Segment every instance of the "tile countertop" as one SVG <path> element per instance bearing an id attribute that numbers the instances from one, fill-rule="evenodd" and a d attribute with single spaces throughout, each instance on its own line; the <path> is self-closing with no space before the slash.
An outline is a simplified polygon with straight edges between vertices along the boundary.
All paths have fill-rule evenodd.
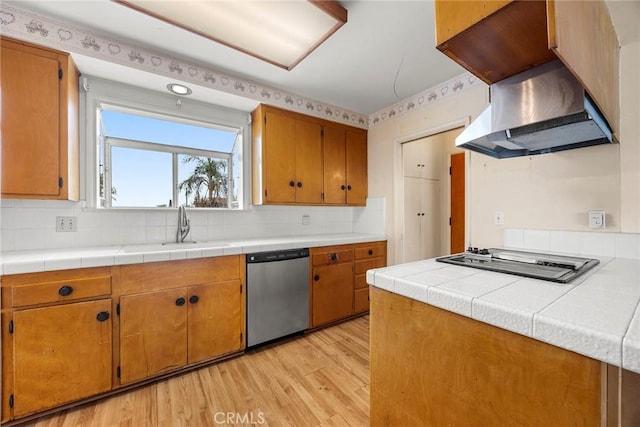
<path id="1" fill-rule="evenodd" d="M 277 250 L 370 242 L 386 240 L 385 235 L 357 233 L 347 233 L 343 234 L 331 234 L 296 236 L 286 236 L 275 238 L 249 239 L 173 244 L 164 245 L 160 243 L 150 244 L 40 250 L 34 251 L 13 251 L 0 253 L 0 274 L 17 274 L 68 269 L 129 264 L 187 259 Z"/>
<path id="2" fill-rule="evenodd" d="M 496 326 L 617 366 L 640 373 L 640 260 L 635 259 L 595 257 L 601 262 L 591 270 L 567 284 L 563 284 L 441 263 L 431 259 L 367 271 L 367 281 L 370 285 Z"/>

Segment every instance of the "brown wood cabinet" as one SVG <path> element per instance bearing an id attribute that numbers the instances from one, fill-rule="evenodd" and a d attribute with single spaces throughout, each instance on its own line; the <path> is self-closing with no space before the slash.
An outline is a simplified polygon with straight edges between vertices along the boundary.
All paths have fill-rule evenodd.
<path id="1" fill-rule="evenodd" d="M 359 205 L 365 205 L 367 193 L 367 134 L 365 130 L 261 104 L 252 114 L 252 175 L 253 189 L 252 198 L 254 204 Z"/>
<path id="2" fill-rule="evenodd" d="M 301 115 L 265 106 L 259 106 L 252 118 L 254 138 L 254 162 L 260 161 L 259 167 L 254 168 L 254 204 L 322 204 L 322 129 L 320 123 L 307 119 Z"/>
<path id="3" fill-rule="evenodd" d="M 2 348 L 3 356 L 2 405 L 3 421 L 21 417 L 108 391 L 112 389 L 112 312 L 110 268 L 95 268 L 15 275 L 2 276 L 2 321 L 3 333 Z"/>
<path id="4" fill-rule="evenodd" d="M 324 130 L 323 155 L 324 169 L 323 173 L 324 183 L 324 204 L 350 205 L 365 205 L 367 194 L 367 133 L 363 130 L 334 125 L 325 125 Z"/>
<path id="5" fill-rule="evenodd" d="M 79 170 L 78 149 L 79 145 L 78 110 L 78 70 L 69 54 L 24 42 L 2 37 L 0 41 L 2 52 L 0 77 L 2 97 L 2 123 L 1 128 L 2 150 L 2 163 L 1 190 L 3 198 L 19 198 L 79 200 Z"/>
<path id="6" fill-rule="evenodd" d="M 377 288 L 371 287 L 371 426 L 406 425 L 438 426 L 442 425 L 523 426 L 636 426 L 640 420 L 637 409 L 637 397 L 640 386 L 640 375 L 609 366 L 593 359 Z"/>
<path id="7" fill-rule="evenodd" d="M 120 289 L 120 361 L 119 368 L 121 384 L 129 384 L 204 361 L 240 351 L 244 348 L 244 265 L 239 256 L 233 256 L 130 265 L 118 267 L 115 286 Z"/>
<path id="8" fill-rule="evenodd" d="M 616 136 L 619 130 L 619 80 L 618 75 L 619 49 L 616 34 L 604 1 L 572 1 L 540 0 L 530 1 L 510 0 L 488 1 L 459 1 L 435 0 L 436 40 L 437 48 L 486 83 L 491 84 L 559 57 L 567 67 L 584 86 L 606 118 Z"/>
<path id="9" fill-rule="evenodd" d="M 369 303 L 368 286 L 366 282 L 366 271 L 371 268 L 386 266 L 386 241 L 378 242 L 320 247 L 310 249 L 311 265 L 310 276 L 310 327 L 314 328 L 340 320 L 368 311 Z"/>
<path id="10" fill-rule="evenodd" d="M 369 311 L 369 286 L 366 280 L 366 274 L 367 270 L 386 266 L 386 242 L 375 242 L 359 244 L 354 247 L 354 255 L 355 260 L 354 267 L 354 313 L 360 313 Z"/>

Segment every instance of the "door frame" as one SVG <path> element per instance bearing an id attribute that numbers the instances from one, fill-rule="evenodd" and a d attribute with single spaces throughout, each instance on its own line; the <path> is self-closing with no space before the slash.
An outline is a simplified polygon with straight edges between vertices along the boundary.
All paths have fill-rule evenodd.
<path id="1" fill-rule="evenodd" d="M 393 229 L 393 240 L 395 244 L 394 258 L 393 263 L 398 264 L 403 263 L 404 257 L 404 240 L 403 236 L 404 224 L 404 188 L 403 169 L 402 144 L 459 128 L 465 128 L 471 123 L 471 116 L 466 116 L 438 125 L 429 127 L 419 132 L 398 137 L 393 140 L 393 192 L 394 196 L 393 207 L 393 216 L 394 220 Z M 470 153 L 466 150 L 465 156 L 465 247 L 468 246 L 470 217 L 469 207 L 470 205 Z M 446 180 L 445 188 L 443 188 L 443 194 L 447 199 L 446 203 L 449 203 L 450 181 Z M 449 153 L 445 153 L 447 159 L 442 159 L 448 168 L 450 165 Z M 449 237 L 446 241 L 441 243 L 446 247 L 450 248 Z M 449 218 L 449 206 L 443 218 Z M 449 233 L 449 229 L 447 229 L 447 236 Z"/>

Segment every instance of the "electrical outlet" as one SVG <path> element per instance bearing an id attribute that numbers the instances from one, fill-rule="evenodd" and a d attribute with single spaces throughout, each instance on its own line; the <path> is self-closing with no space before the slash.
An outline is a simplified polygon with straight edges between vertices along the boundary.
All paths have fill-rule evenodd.
<path id="1" fill-rule="evenodd" d="M 495 211 L 494 214 L 494 224 L 497 225 L 503 225 L 504 223 L 504 212 L 500 211 Z"/>
<path id="2" fill-rule="evenodd" d="M 309 225 L 310 223 L 310 216 L 308 215 L 303 215 L 302 218 L 302 224 L 305 225 Z"/>
<path id="3" fill-rule="evenodd" d="M 77 217 L 73 216 L 57 216 L 56 219 L 56 232 L 77 232 Z"/>
<path id="4" fill-rule="evenodd" d="M 606 226 L 605 221 L 605 210 L 591 210 L 588 212 L 589 224 L 589 228 L 603 228 Z"/>

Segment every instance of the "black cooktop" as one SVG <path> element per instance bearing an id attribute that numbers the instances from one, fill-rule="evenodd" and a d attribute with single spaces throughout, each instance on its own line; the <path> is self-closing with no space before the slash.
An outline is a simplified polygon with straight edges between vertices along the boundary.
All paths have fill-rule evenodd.
<path id="1" fill-rule="evenodd" d="M 435 261 L 446 263 L 497 272 L 562 283 L 567 283 L 589 270 L 600 262 L 596 259 L 550 254 L 491 248 L 487 249 L 469 248 L 466 252 L 439 258 Z"/>

